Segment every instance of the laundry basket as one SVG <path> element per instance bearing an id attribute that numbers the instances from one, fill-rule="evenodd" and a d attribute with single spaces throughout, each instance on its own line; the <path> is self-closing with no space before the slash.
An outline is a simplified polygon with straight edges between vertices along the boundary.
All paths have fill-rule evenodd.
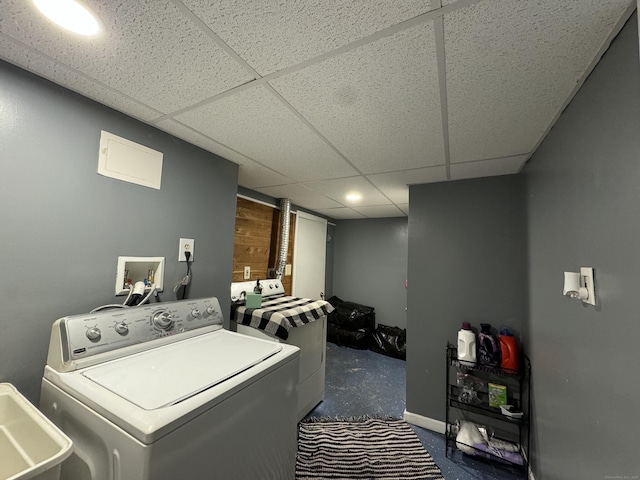
<path id="1" fill-rule="evenodd" d="M 72 441 L 26 399 L 13 385 L 6 383 L 0 383 L 0 480 L 25 480 L 29 479 L 44 480 L 54 480 L 59 478 L 60 474 L 61 462 L 72 453 Z"/>

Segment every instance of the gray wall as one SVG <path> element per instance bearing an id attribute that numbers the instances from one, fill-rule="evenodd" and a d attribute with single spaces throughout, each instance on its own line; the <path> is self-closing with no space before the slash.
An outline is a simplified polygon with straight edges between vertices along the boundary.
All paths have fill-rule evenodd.
<path id="1" fill-rule="evenodd" d="M 386 218 L 384 219 L 363 219 L 338 221 L 334 230 L 333 279 L 333 294 L 342 299 L 374 307 L 377 323 L 406 328 L 406 295 L 405 282 L 407 278 L 407 218 Z"/>
<path id="2" fill-rule="evenodd" d="M 525 169 L 529 223 L 529 284 L 530 307 L 527 337 L 534 375 L 535 437 L 534 467 L 537 479 L 630 478 L 640 475 L 638 444 L 640 387 L 637 370 L 640 335 L 637 287 L 640 269 L 640 102 L 637 20 L 634 14 L 545 140 Z M 563 271 L 577 271 L 580 266 L 594 266 L 598 308 L 588 307 L 562 296 Z"/>
<path id="3" fill-rule="evenodd" d="M 410 201 L 408 256 L 407 375 L 407 411 L 440 421 L 445 421 L 445 350 L 447 342 L 455 343 L 462 322 L 468 321 L 478 329 L 481 322 L 497 327 L 508 326 L 517 334 L 521 333 L 526 309 L 525 295 L 526 259 L 524 204 L 521 179 L 517 176 L 505 176 L 444 183 L 410 186 Z"/>
<path id="4" fill-rule="evenodd" d="M 37 402 L 42 374 L 45 363 L 51 324 L 59 317 L 88 311 L 94 307 L 115 301 L 114 290 L 117 256 L 166 256 L 165 291 L 159 296 L 163 300 L 174 300 L 173 286 L 185 274 L 185 264 L 177 261 L 179 237 L 195 238 L 195 258 L 190 297 L 219 296 L 225 312 L 229 309 L 228 290 L 231 279 L 237 179 L 236 165 L 0 61 L 0 306 L 0 381 L 12 383 L 32 401 Z M 97 175 L 98 149 L 101 129 L 161 151 L 164 155 L 162 189 L 156 190 Z"/>

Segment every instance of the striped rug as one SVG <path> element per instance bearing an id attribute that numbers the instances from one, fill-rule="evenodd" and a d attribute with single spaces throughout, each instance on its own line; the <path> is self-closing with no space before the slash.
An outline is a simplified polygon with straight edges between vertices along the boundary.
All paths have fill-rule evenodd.
<path id="1" fill-rule="evenodd" d="M 339 419 L 313 418 L 300 423 L 296 473 L 296 480 L 357 479 L 368 479 L 421 480 L 425 479 L 444 480 L 439 469 L 409 425 L 403 420 L 395 418 L 361 418 Z"/>

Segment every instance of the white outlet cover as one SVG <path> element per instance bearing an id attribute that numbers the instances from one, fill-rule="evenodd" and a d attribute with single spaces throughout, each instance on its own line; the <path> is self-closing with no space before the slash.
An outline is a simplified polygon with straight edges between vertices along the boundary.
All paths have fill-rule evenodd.
<path id="1" fill-rule="evenodd" d="M 194 260 L 194 244 L 195 240 L 193 239 L 180 238 L 179 250 L 179 254 L 178 256 L 179 262 L 186 262 L 186 258 L 184 254 L 185 251 L 190 251 L 191 253 L 190 260 L 188 261 L 193 262 Z"/>

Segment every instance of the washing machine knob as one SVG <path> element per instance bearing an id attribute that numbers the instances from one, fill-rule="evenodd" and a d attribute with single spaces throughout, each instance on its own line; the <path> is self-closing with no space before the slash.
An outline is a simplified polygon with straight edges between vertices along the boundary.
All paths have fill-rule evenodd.
<path id="1" fill-rule="evenodd" d="M 201 312 L 196 308 L 191 311 L 191 316 L 194 318 L 199 318 L 201 316 Z"/>
<path id="2" fill-rule="evenodd" d="M 208 316 L 216 314 L 216 311 L 214 307 L 208 306 L 205 312 L 205 314 Z"/>
<path id="3" fill-rule="evenodd" d="M 171 329 L 174 323 L 170 313 L 166 311 L 161 311 L 154 314 L 152 318 L 152 322 L 154 326 L 162 330 L 167 331 Z"/>
<path id="4" fill-rule="evenodd" d="M 118 334 L 123 335 L 123 336 L 128 334 L 129 333 L 129 329 L 127 324 L 123 321 L 115 325 L 115 330 Z"/>
<path id="5" fill-rule="evenodd" d="M 90 328 L 86 331 L 86 335 L 89 340 L 93 342 L 96 342 L 100 340 L 101 336 L 101 332 L 99 328 L 94 326 Z"/>

